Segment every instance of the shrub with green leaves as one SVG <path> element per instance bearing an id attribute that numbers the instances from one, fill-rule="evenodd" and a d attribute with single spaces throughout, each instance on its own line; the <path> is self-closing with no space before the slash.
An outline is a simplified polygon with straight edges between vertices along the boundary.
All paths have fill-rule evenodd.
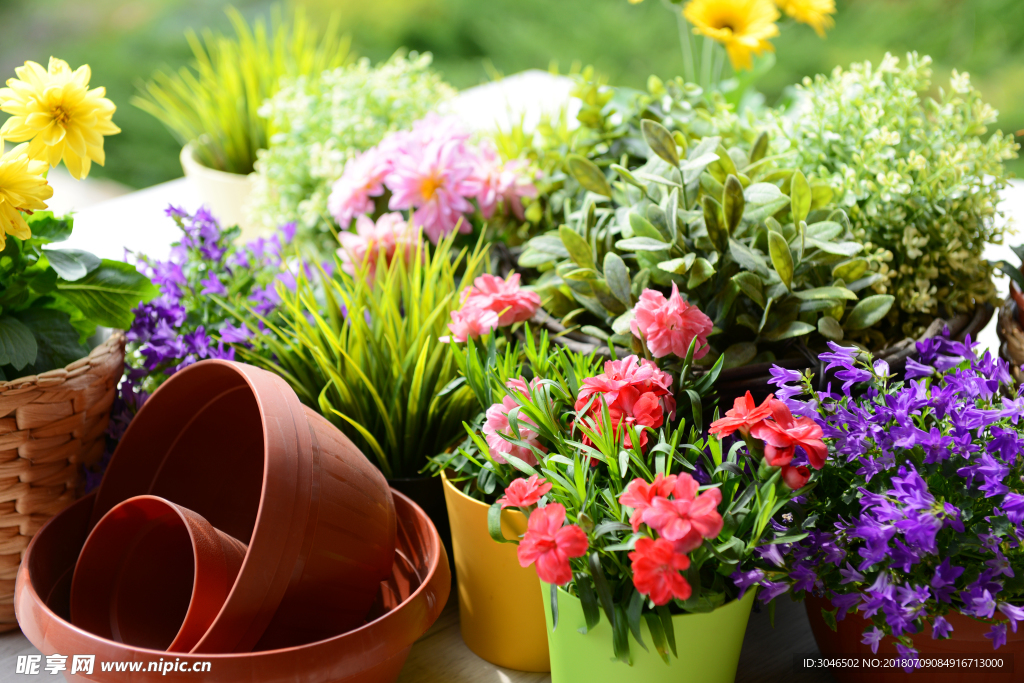
<path id="1" fill-rule="evenodd" d="M 0 381 L 5 381 L 62 367 L 89 354 L 87 343 L 99 326 L 129 330 L 134 320 L 133 308 L 141 301 L 148 301 L 158 294 L 157 288 L 133 266 L 123 262 L 101 259 L 83 250 L 55 248 L 51 245 L 67 240 L 72 235 L 73 223 L 72 218 L 57 218 L 50 212 L 38 212 L 25 218 L 33 235 L 24 240 L 9 235 L 0 256 Z"/>
<path id="2" fill-rule="evenodd" d="M 382 252 L 374 275 L 368 262 L 350 275 L 338 259 L 332 277 L 322 268 L 318 278 L 298 269 L 295 289 L 278 285 L 281 301 L 275 312 L 277 323 L 264 318 L 265 333 L 251 338 L 252 349 L 237 348 L 241 359 L 281 375 L 304 401 L 341 429 L 390 478 L 415 476 L 427 463 L 427 459 L 449 447 L 463 435 L 463 422 L 471 419 L 481 410 L 473 391 L 458 379 L 458 369 L 451 346 L 437 340 L 447 333 L 451 312 L 459 307 L 462 291 L 486 265 L 487 251 L 482 241 L 474 249 L 451 253 L 455 232 L 432 249 L 420 239 L 411 254 L 399 243 L 389 263 Z"/>
<path id="3" fill-rule="evenodd" d="M 896 304 L 871 336 L 872 347 L 919 334 L 936 316 L 947 317 L 996 299 L 991 266 L 981 256 L 986 243 L 1000 243 L 1005 230 L 997 220 L 998 193 L 1008 182 L 1003 162 L 1017 156 L 1013 135 L 987 134 L 998 114 L 971 85 L 968 75 L 954 71 L 949 84 L 932 97 L 931 58 L 909 53 L 905 65 L 888 53 L 877 67 L 867 61 L 806 80 L 798 89 L 797 105 L 777 117 L 773 151 L 790 153 L 802 172 L 827 180 L 836 192 L 837 203 L 848 213 L 855 239 L 863 244 L 867 253 L 881 253 L 883 260 L 870 291 L 895 296 Z"/>
<path id="4" fill-rule="evenodd" d="M 399 53 L 375 67 L 366 58 L 353 65 L 328 71 L 315 78 L 303 76 L 286 83 L 260 110 L 277 132 L 271 137 L 268 149 L 261 151 L 256 165 L 251 215 L 258 224 L 272 227 L 291 222 L 298 222 L 300 240 L 332 242 L 333 222 L 327 211 L 327 201 L 333 183 L 341 176 L 347 161 L 355 155 L 376 145 L 390 132 L 407 128 L 455 93 L 431 68 L 432 55 L 411 53 L 408 57 Z"/>
<path id="5" fill-rule="evenodd" d="M 713 320 L 716 327 L 709 338 L 713 350 L 702 361 L 712 363 L 723 353 L 725 368 L 777 359 L 796 341 L 818 346 L 852 335 L 856 337 L 887 314 L 894 298 L 887 295 L 863 296 L 875 278 L 843 211 L 830 205 L 832 194 L 827 186 L 809 183 L 801 172 L 781 166 L 784 157 L 766 155 L 771 141 L 763 131 L 750 143 L 736 136 L 730 146 L 721 135 L 704 136 L 685 125 L 674 132 L 651 118 L 640 121 L 641 135 L 649 150 L 647 162 L 636 168 L 611 163 L 607 172 L 586 156 L 568 156 L 569 169 L 588 193 L 568 214 L 567 224 L 529 241 L 518 265 L 542 271 L 535 284 L 546 310 L 567 326 L 580 326 L 583 333 L 626 346 L 635 344 L 630 329 L 633 307 L 644 288 L 659 288 L 667 293 L 673 285 Z"/>

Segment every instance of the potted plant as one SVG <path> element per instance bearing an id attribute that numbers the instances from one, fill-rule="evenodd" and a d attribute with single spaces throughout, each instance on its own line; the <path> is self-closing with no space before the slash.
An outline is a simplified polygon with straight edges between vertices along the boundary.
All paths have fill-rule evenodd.
<path id="1" fill-rule="evenodd" d="M 183 145 L 181 156 L 183 170 L 196 186 L 202 200 L 225 225 L 243 225 L 243 237 L 253 237 L 253 226 L 242 212 L 252 191 L 251 175 L 258 151 L 267 147 L 276 128 L 259 111 L 262 105 L 278 91 L 282 78 L 317 77 L 322 71 L 342 66 L 349 57 L 349 40 L 339 35 L 337 16 L 327 24 L 320 39 L 318 30 L 310 25 L 301 7 L 285 19 L 278 7 L 274 9 L 269 27 L 262 17 L 251 28 L 236 9 L 230 6 L 226 11 L 236 34 L 232 37 L 206 32 L 201 40 L 192 30 L 185 34 L 195 56 L 195 65 L 177 72 L 157 71 L 132 103 L 160 120 Z"/>
<path id="2" fill-rule="evenodd" d="M 792 154 L 794 166 L 827 182 L 835 192 L 839 205 L 848 213 L 855 239 L 865 245 L 865 253 L 878 255 L 884 264 L 871 288 L 873 293 L 894 295 L 896 304 L 871 332 L 869 348 L 877 349 L 907 337 L 919 337 L 935 318 L 962 319 L 961 327 L 969 321 L 972 337 L 987 323 L 996 300 L 991 265 L 981 257 L 986 243 L 999 243 L 1006 229 L 998 219 L 999 193 L 1008 184 L 1005 162 L 1017 157 L 1013 134 L 988 133 L 999 115 L 971 84 L 968 74 L 953 71 L 948 85 L 934 98 L 930 57 L 909 53 L 904 64 L 888 53 L 876 66 L 864 61 L 797 85 L 793 105 L 775 118 L 772 153 Z"/>
<path id="3" fill-rule="evenodd" d="M 81 494 L 82 470 L 101 458 L 111 403 L 123 371 L 124 331 L 133 324 L 132 307 L 155 296 L 156 290 L 148 279 L 129 264 L 99 258 L 85 251 L 56 247 L 73 233 L 72 219 L 56 217 L 45 208 L 53 192 L 46 179 L 47 168 L 63 162 L 74 178 L 86 178 L 93 162 L 102 163 L 104 136 L 120 132 L 111 120 L 116 106 L 103 96 L 103 88 L 88 89 L 91 72 L 87 65 L 73 70 L 63 61 L 52 57 L 47 67 L 27 61 L 0 92 L 0 110 L 11 115 L 0 128 L 0 439 L 15 456 L 4 464 L 9 476 L 4 492 L 7 507 L 2 510 L 6 525 L 15 532 L 5 547 L 0 630 L 16 628 L 11 595 L 22 552 L 40 526 Z M 25 143 L 4 154 L 2 139 Z M 102 326 L 116 329 L 108 338 L 97 332 Z"/>
<path id="4" fill-rule="evenodd" d="M 895 653 L 912 669 L 924 667 L 913 660 L 948 653 L 989 657 L 1024 653 L 1024 632 L 1016 628 L 1024 616 L 1024 553 L 1021 548 L 1024 495 L 1020 450 L 1024 445 L 1020 422 L 1024 409 L 1003 360 L 943 336 L 918 344 L 918 360 L 909 361 L 904 378 L 895 377 L 885 363 L 854 349 L 834 345 L 821 359 L 838 370 L 832 390 L 814 393 L 808 376 L 780 369 L 775 371 L 779 395 L 792 412 L 810 418 L 823 430 L 831 454 L 812 492 L 788 512 L 777 532 L 790 538 L 761 550 L 762 565 L 746 579 L 773 596 L 789 590 L 804 598 L 818 644 L 824 656 Z M 839 681 L 904 680 L 867 670 L 833 669 Z M 971 681 L 1010 681 L 1015 674 L 999 668 L 971 672 Z M 929 672 L 927 680 L 946 680 L 941 673 Z"/>
<path id="5" fill-rule="evenodd" d="M 706 680 L 732 681 L 753 596 L 734 581 L 767 532 L 773 515 L 811 478 L 807 468 L 759 459 L 766 449 L 757 442 L 750 456 L 724 446 L 719 437 L 766 422 L 821 453 L 820 431 L 789 415 L 773 415 L 768 402 L 758 407 L 747 394 L 726 417 L 710 426 L 716 436 L 704 438 L 702 397 L 708 394 L 724 361 L 720 357 L 703 376 L 693 373 L 694 359 L 708 355 L 712 320 L 675 293 L 669 299 L 651 289 L 643 291 L 634 313 L 644 358 L 632 355 L 617 361 L 577 354 L 560 347 L 549 353 L 544 344 L 524 347 L 530 377 L 505 378 L 501 373 L 517 369 L 511 362 L 495 363 L 490 385 L 495 402 L 467 444 L 446 465 L 455 471 L 450 481 L 477 497 L 487 499 L 503 492 L 488 510 L 488 531 L 495 541 L 516 544 L 519 565 L 534 565 L 541 581 L 553 681 L 678 679 L 681 660 L 690 670 L 698 663 Z M 522 539 L 510 539 L 502 532 L 501 517 L 504 508 L 517 509 L 529 518 Z M 605 665 L 609 654 L 634 668 Z"/>

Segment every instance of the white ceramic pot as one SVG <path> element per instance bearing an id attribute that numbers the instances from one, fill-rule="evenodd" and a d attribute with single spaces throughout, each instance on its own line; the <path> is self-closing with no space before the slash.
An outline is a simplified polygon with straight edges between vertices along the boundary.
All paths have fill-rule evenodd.
<path id="1" fill-rule="evenodd" d="M 252 191 L 252 176 L 232 173 L 209 168 L 202 164 L 194 156 L 192 142 L 181 149 L 180 161 L 186 177 L 196 188 L 202 203 L 206 206 L 225 228 L 237 225 L 241 228 L 240 242 L 248 241 L 265 232 L 247 220 L 244 210 Z"/>

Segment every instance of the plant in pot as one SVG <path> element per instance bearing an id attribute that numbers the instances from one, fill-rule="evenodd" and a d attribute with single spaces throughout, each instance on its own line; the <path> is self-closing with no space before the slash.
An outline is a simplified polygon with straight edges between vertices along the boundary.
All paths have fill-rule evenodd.
<path id="1" fill-rule="evenodd" d="M 466 374 L 481 394 L 490 391 L 495 402 L 456 455 L 443 462 L 461 493 L 489 502 L 488 531 L 495 541 L 516 544 L 519 565 L 534 565 L 541 581 L 553 681 L 678 679 L 680 660 L 700 667 L 706 680 L 733 681 L 753 594 L 734 582 L 757 547 L 778 537 L 769 522 L 812 476 L 793 456 L 793 444 L 821 454 L 820 430 L 768 400 L 759 407 L 748 394 L 711 431 L 720 436 L 735 431 L 775 430 L 790 440 L 789 461 L 760 459 L 769 449 L 751 437 L 751 455 L 723 444 L 718 435 L 704 438 L 702 398 L 708 394 L 724 362 L 720 357 L 706 374 L 695 375 L 693 361 L 709 353 L 710 319 L 675 293 L 669 300 L 655 290 L 645 290 L 637 306 L 635 332 L 645 355 L 609 361 L 528 340 L 522 377 L 505 377 L 518 369 L 513 361 L 491 362 L 487 386 L 480 385 L 484 362 L 473 347 L 466 347 L 467 367 L 482 368 Z M 513 507 L 529 518 L 522 538 L 511 538 L 502 510 Z M 609 654 L 634 668 L 606 667 Z"/>
<path id="2" fill-rule="evenodd" d="M 912 669 L 927 665 L 913 660 L 956 654 L 986 657 L 1024 653 L 1024 632 L 1016 628 L 1024 616 L 1024 553 L 1021 549 L 1024 515 L 1022 399 L 1013 387 L 1006 362 L 944 335 L 918 344 L 919 361 L 910 361 L 904 378 L 895 377 L 884 362 L 837 344 L 821 359 L 837 369 L 842 386 L 815 394 L 808 376 L 780 369 L 775 371 L 780 396 L 793 413 L 809 417 L 822 429 L 832 455 L 821 472 L 816 489 L 790 510 L 781 533 L 803 537 L 761 549 L 762 565 L 747 578 L 774 596 L 788 590 L 805 599 L 814 632 L 823 655 L 896 654 Z M 885 673 L 838 669 L 832 671 L 839 681 L 903 680 L 901 671 Z M 989 671 L 971 672 L 971 681 L 1011 681 L 1020 676 L 998 666 Z M 952 680 L 933 670 L 926 680 Z"/>
<path id="3" fill-rule="evenodd" d="M 183 146 L 181 157 L 183 171 L 195 183 L 203 202 L 225 225 L 243 225 L 243 236 L 252 237 L 256 226 L 247 221 L 243 209 L 252 192 L 251 175 L 259 150 L 267 148 L 275 131 L 274 123 L 259 112 L 265 101 L 278 93 L 282 79 L 319 76 L 320 72 L 342 66 L 349 59 L 349 40 L 340 36 L 336 16 L 325 25 L 322 38 L 299 7 L 286 17 L 279 6 L 273 10 L 269 27 L 262 17 L 251 27 L 234 7 L 225 10 L 236 32 L 233 37 L 206 32 L 202 40 L 191 30 L 186 35 L 196 62 L 176 72 L 157 71 L 132 102 L 161 121 Z"/>
<path id="4" fill-rule="evenodd" d="M 299 241 L 313 244 L 325 253 L 336 250 L 335 227 L 328 210 L 328 196 L 352 159 L 378 144 L 390 133 L 407 129 L 456 94 L 431 67 L 432 55 L 399 52 L 383 63 L 374 66 L 367 58 L 348 66 L 286 80 L 277 94 L 265 103 L 261 112 L 276 132 L 269 141 L 269 147 L 258 154 L 250 214 L 256 224 L 268 229 L 292 221 L 297 222 Z"/>
<path id="5" fill-rule="evenodd" d="M 773 361 L 792 367 L 807 367 L 827 340 L 851 339 L 870 341 L 865 331 L 889 313 L 894 297 L 870 292 L 878 262 L 853 236 L 845 213 L 831 204 L 830 188 L 808 181 L 800 171 L 778 165 L 786 159 L 768 155 L 769 137 L 729 125 L 731 143 L 700 117 L 692 126 L 683 124 L 674 132 L 656 120 L 642 119 L 638 125 L 641 140 L 629 138 L 651 152 L 643 165 L 609 165 L 618 180 L 584 156 L 569 156 L 569 167 L 588 194 L 558 230 L 531 239 L 519 259 L 519 266 L 541 270 L 533 285 L 541 295 L 546 312 L 561 320 L 540 320 L 565 335 L 569 343 L 612 343 L 629 349 L 633 305 L 643 290 L 650 287 L 665 295 L 676 291 L 713 318 L 710 352 L 700 361 L 706 367 L 722 356 L 725 370 L 717 389 L 729 399 L 748 390 L 767 395 L 767 371 Z"/>
<path id="6" fill-rule="evenodd" d="M 103 96 L 103 88 L 88 89 L 91 72 L 87 65 L 73 70 L 63 61 L 52 57 L 47 67 L 27 61 L 0 92 L 0 110 L 11 115 L 0 128 L 0 436 L 15 455 L 4 465 L 9 472 L 0 513 L 14 534 L 5 548 L 0 617 L 0 630 L 17 627 L 10 598 L 22 552 L 39 527 L 81 494 L 82 470 L 100 459 L 111 404 L 123 369 L 124 333 L 133 322 L 132 307 L 155 296 L 156 290 L 149 280 L 128 264 L 99 258 L 88 252 L 54 246 L 69 238 L 74 227 L 71 218 L 56 218 L 45 206 L 53 191 L 46 181 L 47 168 L 63 162 L 74 178 L 86 178 L 93 162 L 103 164 L 103 137 L 120 131 L 111 121 L 116 106 Z M 24 143 L 3 153 L 3 139 Z M 107 338 L 97 333 L 102 326 L 117 329 Z"/>
<path id="7" fill-rule="evenodd" d="M 882 252 L 886 258 L 868 292 L 893 295 L 897 303 L 869 334 L 873 350 L 909 337 L 919 337 L 935 318 L 947 318 L 955 336 L 963 337 L 965 327 L 975 338 L 990 317 L 996 300 L 991 265 L 981 257 L 986 244 L 1000 242 L 1006 228 L 998 219 L 999 192 L 1008 184 L 1004 162 L 1017 157 L 1013 134 L 988 133 L 999 113 L 984 101 L 966 74 L 953 71 L 948 87 L 940 89 L 937 98 L 928 95 L 933 89 L 930 57 L 909 53 L 903 66 L 898 58 L 887 54 L 876 67 L 866 61 L 798 84 L 793 105 L 775 118 L 772 153 L 790 154 L 794 166 L 829 183 L 835 191 L 838 205 L 848 213 L 855 240 L 863 244 L 867 253 Z"/>

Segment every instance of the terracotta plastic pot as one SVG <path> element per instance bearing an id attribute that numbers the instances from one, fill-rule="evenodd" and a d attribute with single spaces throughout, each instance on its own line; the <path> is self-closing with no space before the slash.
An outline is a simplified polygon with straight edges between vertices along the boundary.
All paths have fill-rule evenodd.
<path id="1" fill-rule="evenodd" d="M 102 637 L 141 647 L 179 652 L 189 652 L 205 634 L 228 596 L 246 553 L 246 545 L 211 526 L 205 519 L 191 511 L 157 497 L 140 496 L 121 503 L 106 514 L 89 535 L 76 564 L 71 589 L 71 623 Z"/>
<path id="2" fill-rule="evenodd" d="M 549 584 L 541 583 L 551 659 L 552 683 L 677 683 L 681 681 L 699 681 L 703 683 L 734 683 L 746 628 L 755 595 L 755 591 L 749 591 L 742 599 L 732 601 L 709 613 L 676 615 L 672 618 L 678 657 L 671 656 L 669 665 L 665 663 L 655 649 L 645 620 L 641 620 L 641 633 L 648 650 L 643 650 L 630 633 L 629 638 L 632 666 L 613 661 L 612 628 L 603 614 L 598 625 L 585 634 L 579 632 L 586 624 L 580 600 L 562 589 L 558 589 L 558 627 L 552 630 Z"/>
<path id="3" fill-rule="evenodd" d="M 387 483 L 391 488 L 404 494 L 419 506 L 428 516 L 434 524 L 449 556 L 452 557 L 452 548 L 451 531 L 443 486 L 439 478 L 435 476 L 422 477 L 394 478 L 387 479 Z"/>
<path id="4" fill-rule="evenodd" d="M 980 621 L 952 611 L 946 617 L 953 628 L 951 639 L 932 640 L 930 625 L 921 633 L 912 636 L 913 643 L 920 655 L 968 655 L 987 660 L 1012 659 L 1013 670 L 999 670 L 976 667 L 952 669 L 932 668 L 908 673 L 900 669 L 888 668 L 832 668 L 831 672 L 837 683 L 1019 683 L 1024 677 L 1024 628 L 1015 633 L 1008 629 L 1007 644 L 994 651 L 991 639 L 984 638 L 991 628 L 991 622 Z M 877 654 L 873 654 L 870 646 L 860 642 L 863 632 L 873 625 L 858 614 L 849 614 L 842 620 L 837 622 L 837 631 L 832 631 L 821 616 L 822 609 L 833 610 L 832 602 L 809 595 L 804 601 L 812 631 L 822 655 L 827 656 L 864 658 L 871 659 L 898 656 L 893 639 L 888 637 L 881 642 Z"/>
<path id="5" fill-rule="evenodd" d="M 534 569 L 519 566 L 516 545 L 495 543 L 490 537 L 487 526 L 488 506 L 461 493 L 442 475 L 452 535 L 459 601 L 460 627 L 464 643 L 476 654 L 489 662 L 511 669 L 534 672 L 550 671 L 547 639 L 542 601 Z M 518 539 L 526 531 L 527 519 L 521 512 L 506 509 L 502 515 L 502 527 L 505 538 Z"/>
<path id="6" fill-rule="evenodd" d="M 200 163 L 195 157 L 192 142 L 181 148 L 180 161 L 183 170 L 190 183 L 194 185 L 202 202 L 218 220 L 224 228 L 239 226 L 242 231 L 237 241 L 241 243 L 247 242 L 268 231 L 260 229 L 247 218 L 245 210 L 252 193 L 252 175 L 232 173 L 210 168 Z"/>
<path id="7" fill-rule="evenodd" d="M 359 628 L 335 637 L 296 647 L 251 653 L 170 655 L 162 651 L 139 648 L 104 639 L 72 625 L 68 620 L 72 568 L 89 531 L 94 495 L 85 497 L 55 517 L 39 531 L 28 548 L 16 584 L 15 609 L 24 634 L 43 654 L 93 654 L 96 658 L 92 674 L 71 674 L 72 661 L 69 656 L 66 678 L 70 681 L 96 681 L 100 683 L 197 683 L 390 683 L 396 680 L 412 646 L 439 616 L 449 596 L 451 576 L 439 537 L 426 515 L 403 495 L 394 493 L 398 525 L 398 544 L 389 578 L 379 585 L 370 620 Z M 103 662 L 140 662 L 140 671 L 132 674 L 101 671 Z M 202 671 L 204 661 L 210 669 Z"/>
<path id="8" fill-rule="evenodd" d="M 301 403 L 282 378 L 249 365 L 208 359 L 176 373 L 149 398 L 124 434 L 97 492 L 93 524 L 119 503 L 137 495 L 155 495 L 195 512 L 221 531 L 248 544 L 248 550 L 233 589 L 194 652 L 234 652 L 290 646 L 319 640 L 345 632 L 363 623 L 381 580 L 389 575 L 394 560 L 395 516 L 392 496 L 383 476 L 337 428 Z"/>

